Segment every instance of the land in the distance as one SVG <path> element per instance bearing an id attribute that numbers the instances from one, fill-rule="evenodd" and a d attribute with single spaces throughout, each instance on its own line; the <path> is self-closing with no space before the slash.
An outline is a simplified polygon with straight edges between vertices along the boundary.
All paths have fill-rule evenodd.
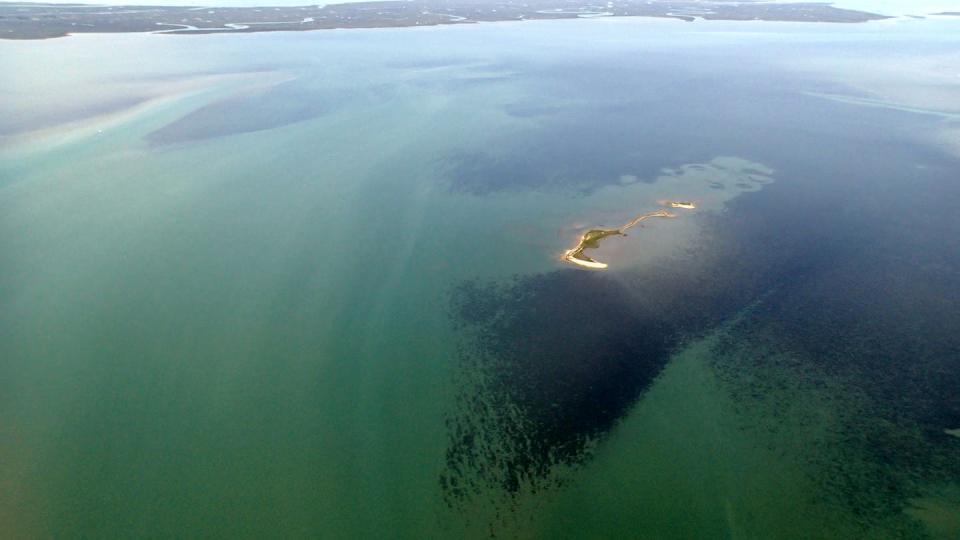
<path id="1" fill-rule="evenodd" d="M 0 3 L 0 39 L 46 39 L 80 33 L 146 32 L 176 34 L 231 33 L 278 31 L 299 31 L 342 28 L 382 28 L 474 23 L 479 22 L 634 16 L 673 18 L 691 21 L 698 19 L 856 23 L 887 18 L 881 15 L 833 7 L 822 3 L 772 3 L 718 0 L 711 1 L 635 0 L 592 1 L 586 0 L 386 0 L 360 3 L 278 7 L 114 6 L 79 4 Z"/>

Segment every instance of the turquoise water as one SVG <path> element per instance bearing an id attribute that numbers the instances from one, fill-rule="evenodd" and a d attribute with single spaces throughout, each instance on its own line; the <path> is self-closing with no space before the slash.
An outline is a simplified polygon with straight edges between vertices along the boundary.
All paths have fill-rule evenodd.
<path id="1" fill-rule="evenodd" d="M 905 389 L 901 403 L 883 401 L 859 362 L 889 320 L 930 345 L 891 355 L 886 374 L 908 356 L 918 359 L 916 388 L 930 389 L 927 375 L 951 372 L 948 300 L 956 289 L 952 207 L 958 131 L 954 122 L 902 108 L 957 109 L 956 23 L 944 21 L 856 26 L 677 22 L 636 19 L 234 36 L 93 36 L 0 45 L 3 73 L 0 176 L 0 535 L 6 538 L 71 537 L 449 537 L 852 538 L 955 533 L 957 473 L 946 463 L 959 449 L 941 430 L 959 427 L 950 378 L 933 390 L 935 416 Z M 545 442 L 587 441 L 566 461 L 558 448 L 528 480 L 549 479 L 536 491 L 485 483 L 504 471 L 464 467 L 451 474 L 452 426 L 476 426 L 471 438 L 506 452 L 519 441 L 503 434 L 514 425 L 464 405 L 508 395 L 505 407 L 538 414 L 523 385 L 565 380 L 570 359 L 597 378 L 569 394 L 588 393 L 622 373 L 602 362 L 621 343 L 651 368 L 624 392 L 616 415 L 587 407 L 574 434 L 519 430 Z M 586 227 L 619 225 L 672 199 L 696 199 L 698 210 L 636 229 L 601 252 L 613 269 L 602 277 L 572 278 L 558 258 Z M 508 284 L 514 275 L 530 280 L 489 296 L 501 306 L 534 306 L 488 327 L 458 313 L 458 288 L 465 282 Z M 799 328 L 838 328 L 863 350 L 815 349 L 792 324 Z M 607 321 L 601 308 L 590 319 L 608 334 L 578 342 L 576 313 L 593 300 L 627 315 Z M 545 375 L 471 386 L 471 351 L 505 373 Z M 901 456 L 920 456 L 911 467 L 851 440 L 905 441 Z M 452 507 L 439 479 L 446 474 L 480 490 Z M 509 351 L 554 336 L 532 349 L 531 363 L 517 370 Z M 890 107 L 857 105 L 812 94 L 868 97 Z M 553 422 L 573 426 L 561 392 Z M 662 332 L 664 343 L 637 344 L 633 335 Z M 542 290 L 558 290 L 577 302 L 545 300 Z M 844 312 L 880 325 L 853 326 Z"/>

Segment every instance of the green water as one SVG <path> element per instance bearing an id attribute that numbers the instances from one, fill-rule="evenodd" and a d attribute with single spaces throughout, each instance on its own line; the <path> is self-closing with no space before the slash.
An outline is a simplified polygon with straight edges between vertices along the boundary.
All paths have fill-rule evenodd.
<path id="1" fill-rule="evenodd" d="M 27 118 L 1 142 L 0 165 L 0 536 L 6 538 L 409 538 L 486 537 L 492 528 L 504 538 L 850 538 L 865 533 L 844 509 L 820 503 L 800 457 L 775 450 L 803 429 L 770 436 L 750 428 L 769 420 L 738 410 L 710 364 L 714 335 L 701 336 L 682 347 L 648 392 L 562 490 L 517 499 L 513 514 L 495 519 L 482 503 L 464 513 L 446 508 L 438 482 L 449 437 L 443 422 L 454 406 L 459 335 L 447 309 L 449 289 L 465 279 L 497 279 L 564 268 L 557 258 L 584 227 L 614 225 L 654 208 L 662 198 L 699 200 L 704 214 L 722 215 L 730 201 L 779 181 L 776 163 L 720 145 L 696 150 L 704 157 L 651 156 L 665 171 L 624 170 L 593 189 L 525 189 L 480 195 L 454 189 L 449 158 L 477 148 L 509 156 L 515 140 L 535 140 L 545 124 L 539 116 L 510 116 L 504 105 L 552 100 L 523 70 L 571 55 L 586 62 L 605 53 L 652 55 L 675 48 L 693 54 L 719 44 L 780 43 L 782 39 L 747 26 L 705 24 L 702 36 L 674 22 L 573 22 L 524 26 L 237 36 L 85 36 L 39 43 L 1 44 L 7 106 Z M 272 88 L 279 80 L 294 80 L 301 92 L 325 103 L 325 112 L 302 122 L 168 145 L 149 145 L 148 134 L 204 106 L 255 88 Z M 683 215 L 613 240 L 601 258 L 616 268 L 641 268 L 682 252 L 700 239 L 702 222 Z M 845 41 L 823 26 L 783 25 L 783 43 Z M 93 116 L 94 104 L 124 94 L 143 100 L 139 106 Z M 803 400 L 804 414 L 829 414 L 833 403 Z M 558 97 L 553 104 L 571 109 L 603 100 L 602 92 L 572 104 Z M 593 38 L 600 52 L 583 52 L 581 44 Z M 871 29 L 862 36 L 864 44 L 881 40 Z M 68 112 L 41 119 L 46 109 Z M 761 180 L 739 186 L 750 173 Z"/>

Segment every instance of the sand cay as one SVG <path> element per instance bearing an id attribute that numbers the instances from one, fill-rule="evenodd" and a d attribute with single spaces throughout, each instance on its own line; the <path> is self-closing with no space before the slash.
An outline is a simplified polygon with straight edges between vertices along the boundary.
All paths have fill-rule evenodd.
<path id="1" fill-rule="evenodd" d="M 645 220 L 656 217 L 673 218 L 677 215 L 665 210 L 659 210 L 641 215 L 619 228 L 615 229 L 591 229 L 584 233 L 575 247 L 564 252 L 562 259 L 567 262 L 591 269 L 603 269 L 608 268 L 608 264 L 596 260 L 584 254 L 585 250 L 598 248 L 600 240 L 613 236 L 626 236 L 626 231 Z M 673 208 L 696 209 L 695 203 L 687 201 L 665 201 L 663 205 Z"/>

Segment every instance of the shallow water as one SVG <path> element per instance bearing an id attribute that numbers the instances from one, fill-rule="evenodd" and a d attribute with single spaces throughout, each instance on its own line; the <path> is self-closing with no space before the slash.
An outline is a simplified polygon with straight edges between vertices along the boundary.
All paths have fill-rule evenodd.
<path id="1" fill-rule="evenodd" d="M 234 36 L 82 36 L 40 42 L 0 43 L 4 80 L 0 113 L 0 417 L 0 535 L 7 537 L 211 536 L 216 537 L 654 537 L 809 538 L 948 537 L 955 532 L 960 440 L 943 431 L 960 427 L 957 325 L 960 131 L 953 114 L 960 99 L 957 21 L 902 21 L 853 26 L 620 19 Z M 697 200 L 699 208 L 676 219 L 642 224 L 596 252 L 612 269 L 594 274 L 565 266 L 558 258 L 586 228 L 621 224 L 669 199 Z"/>

